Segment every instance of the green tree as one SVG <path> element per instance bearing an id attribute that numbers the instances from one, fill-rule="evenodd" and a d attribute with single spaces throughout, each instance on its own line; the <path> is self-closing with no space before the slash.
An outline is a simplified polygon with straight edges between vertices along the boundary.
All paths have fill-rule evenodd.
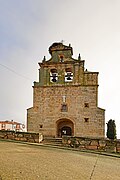
<path id="1" fill-rule="evenodd" d="M 116 127 L 115 120 L 110 119 L 107 124 L 107 138 L 112 139 L 116 139 Z"/>

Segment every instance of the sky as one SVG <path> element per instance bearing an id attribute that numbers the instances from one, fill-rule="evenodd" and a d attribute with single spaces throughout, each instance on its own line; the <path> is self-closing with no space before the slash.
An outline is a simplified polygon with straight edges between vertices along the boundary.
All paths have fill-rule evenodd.
<path id="1" fill-rule="evenodd" d="M 106 124 L 111 118 L 115 120 L 117 132 L 117 137 L 120 138 L 120 82 L 120 26 L 120 0 L 46 0 L 0 0 L 0 83 L 1 81 L 0 90 L 0 120 L 13 120 L 26 124 L 27 108 L 32 107 L 33 103 L 33 82 L 38 80 L 38 68 L 39 70 L 38 62 L 41 62 L 45 55 L 48 60 L 50 57 L 48 50 L 52 43 L 63 41 L 66 46 L 70 44 L 73 48 L 73 58 L 78 58 L 78 54 L 80 53 L 83 60 L 85 60 L 85 67 L 89 71 L 99 72 L 98 106 L 105 109 L 105 120 Z"/>

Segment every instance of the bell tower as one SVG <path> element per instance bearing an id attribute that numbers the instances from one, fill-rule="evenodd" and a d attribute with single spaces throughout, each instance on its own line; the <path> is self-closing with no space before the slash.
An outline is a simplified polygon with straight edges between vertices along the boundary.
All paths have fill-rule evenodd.
<path id="1" fill-rule="evenodd" d="M 66 86 L 69 83 L 73 82 L 73 75 L 74 67 L 69 64 L 75 61 L 72 59 L 73 52 L 72 47 L 63 45 L 62 43 L 53 43 L 52 46 L 49 47 L 49 52 L 51 55 L 51 59 L 47 61 L 46 60 L 44 56 L 44 58 L 42 62 L 43 63 L 39 63 L 40 67 L 39 76 L 39 82 L 41 86 L 46 85 L 52 85 L 56 86 L 61 84 L 62 85 L 66 83 Z"/>
<path id="2" fill-rule="evenodd" d="M 84 65 L 85 61 L 81 59 L 80 53 L 77 60 L 72 57 L 73 51 L 71 45 L 67 46 L 62 43 L 58 43 L 54 43 L 49 47 L 49 51 L 51 58 L 47 61 L 44 55 L 43 61 L 39 63 L 40 68 L 39 71 L 39 82 L 34 82 L 33 91 L 33 107 L 27 110 L 27 123 L 28 131 L 34 131 L 43 133 L 44 136 L 60 137 L 63 135 L 79 136 L 96 137 L 104 137 L 104 130 L 105 132 L 104 123 L 105 123 L 104 110 L 98 107 L 98 72 L 92 72 L 85 70 Z"/>

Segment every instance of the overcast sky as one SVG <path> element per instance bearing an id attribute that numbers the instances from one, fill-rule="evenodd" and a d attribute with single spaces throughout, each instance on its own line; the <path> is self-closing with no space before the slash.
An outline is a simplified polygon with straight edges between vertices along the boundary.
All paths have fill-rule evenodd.
<path id="1" fill-rule="evenodd" d="M 120 0 L 45 0 L 0 0 L 0 84 L 0 120 L 12 120 L 26 123 L 26 109 L 32 106 L 33 97 L 32 92 L 33 94 L 32 86 L 34 81 L 38 81 L 38 62 L 42 61 L 44 54 L 48 60 L 50 57 L 48 50 L 49 46 L 54 42 L 58 42 L 64 39 L 64 44 L 68 46 L 69 42 L 73 48 L 73 57 L 77 59 L 79 52 L 85 61 L 85 67 L 90 71 L 99 71 L 99 107 L 106 109 L 106 122 L 110 119 L 114 119 L 117 127 L 117 135 L 120 139 L 120 59 Z"/>

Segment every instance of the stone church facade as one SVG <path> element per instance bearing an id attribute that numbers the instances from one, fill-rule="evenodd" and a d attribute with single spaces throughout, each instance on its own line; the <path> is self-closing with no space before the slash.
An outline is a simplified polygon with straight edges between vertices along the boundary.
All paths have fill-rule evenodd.
<path id="1" fill-rule="evenodd" d="M 33 107 L 27 109 L 27 130 L 31 132 L 39 132 L 48 137 L 62 137 L 62 135 L 74 136 L 87 137 L 104 137 L 105 129 L 105 110 L 98 107 L 98 72 L 90 72 L 84 69 L 84 65 L 85 61 L 81 59 L 80 54 L 77 59 L 72 58 L 73 50 L 71 46 L 66 46 L 61 43 L 53 43 L 49 48 L 49 52 L 52 57 L 48 60 L 44 57 L 43 61 L 38 65 L 40 66 L 39 73 L 39 82 L 34 82 L 33 91 Z"/>

